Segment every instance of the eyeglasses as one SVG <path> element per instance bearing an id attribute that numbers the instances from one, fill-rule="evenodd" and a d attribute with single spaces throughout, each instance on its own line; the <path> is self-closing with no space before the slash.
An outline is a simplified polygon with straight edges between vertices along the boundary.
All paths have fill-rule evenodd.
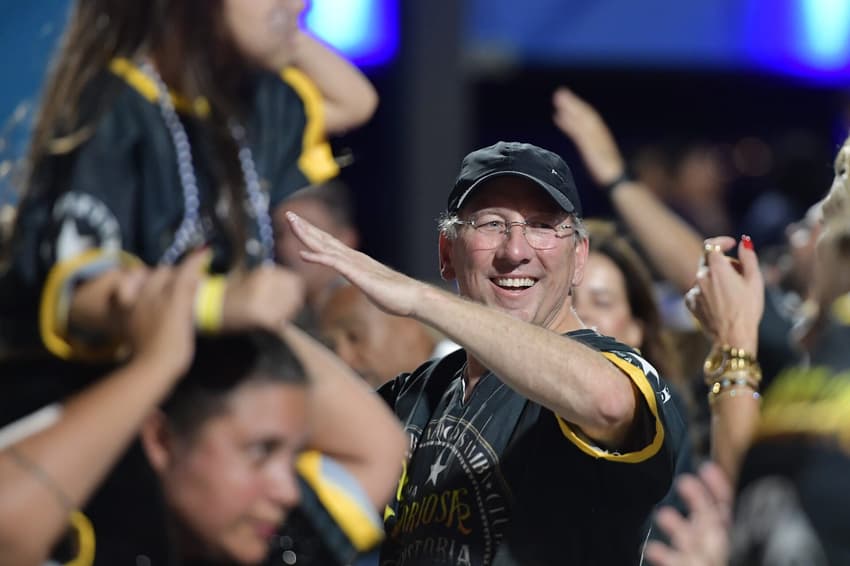
<path id="1" fill-rule="evenodd" d="M 552 223 L 542 220 L 508 221 L 500 216 L 488 214 L 483 216 L 466 220 L 456 220 L 457 224 L 465 225 L 473 228 L 474 244 L 480 249 L 493 249 L 499 247 L 505 240 L 514 226 L 520 226 L 529 245 L 534 248 L 540 250 L 551 249 L 557 246 L 559 240 L 569 237 L 575 233 L 575 227 L 566 223 Z"/>

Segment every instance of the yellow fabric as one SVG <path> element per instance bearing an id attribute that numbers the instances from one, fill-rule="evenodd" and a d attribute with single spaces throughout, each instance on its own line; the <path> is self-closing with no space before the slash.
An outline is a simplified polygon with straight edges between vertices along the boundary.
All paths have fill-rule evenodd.
<path id="1" fill-rule="evenodd" d="M 375 547 L 383 538 L 383 530 L 375 525 L 369 515 L 370 510 L 364 510 L 346 491 L 322 478 L 321 471 L 322 454 L 315 451 L 308 451 L 301 455 L 296 462 L 296 468 L 303 478 L 309 483 L 324 507 L 346 535 L 358 551 L 367 551 Z"/>
<path id="2" fill-rule="evenodd" d="M 757 439 L 791 435 L 801 435 L 836 438 L 845 450 L 850 450 L 850 370 L 836 374 L 826 366 L 812 368 L 793 368 L 783 371 L 766 392 L 756 435 Z"/>
<path id="3" fill-rule="evenodd" d="M 195 302 L 195 318 L 197 327 L 202 333 L 213 334 L 220 332 L 222 325 L 225 295 L 227 287 L 227 278 L 221 275 L 205 277 L 197 290 Z"/>
<path id="4" fill-rule="evenodd" d="M 87 517 L 82 512 L 76 511 L 72 511 L 70 518 L 71 526 L 73 527 L 77 535 L 78 552 L 76 557 L 64 566 L 90 566 L 94 563 L 95 553 L 95 535 L 93 526 Z"/>
<path id="5" fill-rule="evenodd" d="M 48 274 L 42 292 L 39 311 L 39 326 L 42 340 L 48 350 L 62 359 L 76 359 L 99 360 L 108 359 L 116 355 L 119 346 L 115 345 L 97 349 L 88 349 L 74 345 L 68 340 L 67 315 L 68 305 L 61 305 L 62 291 L 69 279 L 86 266 L 113 253 L 98 248 L 86 251 L 66 261 L 55 264 Z M 116 262 L 125 265 L 141 264 L 141 261 L 127 253 L 119 252 L 116 256 Z"/>
<path id="6" fill-rule="evenodd" d="M 850 325 L 850 293 L 841 296 L 832 304 L 832 313 L 842 324 Z"/>
<path id="7" fill-rule="evenodd" d="M 398 483 L 396 494 L 396 501 L 401 501 L 404 487 L 408 481 L 407 460 L 402 463 L 403 465 L 402 474 Z M 385 522 L 390 518 L 396 515 L 395 511 L 388 505 L 386 505 L 384 513 L 384 520 Z"/>
<path id="8" fill-rule="evenodd" d="M 336 177 L 339 173 L 339 167 L 335 160 L 330 146 L 325 137 L 324 101 L 319 90 L 307 75 L 295 68 L 287 67 L 281 73 L 281 78 L 292 87 L 303 101 L 307 120 L 302 137 L 302 152 L 298 161 L 299 168 L 311 184 L 321 183 Z"/>
<path id="9" fill-rule="evenodd" d="M 637 452 L 620 453 L 607 451 L 589 443 L 578 435 L 567 421 L 558 416 L 557 419 L 562 432 L 567 438 L 581 450 L 592 457 L 624 463 L 640 463 L 657 454 L 663 444 L 665 432 L 659 417 L 655 393 L 642 370 L 612 353 L 604 352 L 602 354 L 628 376 L 637 387 L 645 400 L 655 421 L 655 434 L 651 443 Z"/>
<path id="10" fill-rule="evenodd" d="M 133 88 L 152 103 L 158 102 L 159 94 L 156 83 L 131 61 L 125 58 L 115 58 L 110 63 L 110 70 L 116 75 L 122 78 Z M 199 97 L 192 101 L 176 93 L 169 91 L 172 103 L 177 110 L 186 113 L 191 113 L 203 118 L 209 115 L 210 109 L 208 101 L 204 97 Z"/>

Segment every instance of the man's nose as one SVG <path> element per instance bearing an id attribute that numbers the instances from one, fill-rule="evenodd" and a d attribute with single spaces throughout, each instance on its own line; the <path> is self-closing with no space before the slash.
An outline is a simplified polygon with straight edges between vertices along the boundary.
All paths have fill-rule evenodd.
<path id="1" fill-rule="evenodd" d="M 505 240 L 500 248 L 501 252 L 503 256 L 519 262 L 527 261 L 535 252 L 528 242 L 525 235 L 525 227 L 524 223 L 515 222 L 507 225 L 505 235 Z"/>

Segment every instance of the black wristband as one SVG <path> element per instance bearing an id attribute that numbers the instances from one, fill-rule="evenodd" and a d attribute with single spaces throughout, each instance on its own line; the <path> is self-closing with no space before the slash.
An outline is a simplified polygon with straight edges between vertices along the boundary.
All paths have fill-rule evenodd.
<path id="1" fill-rule="evenodd" d="M 624 183 L 631 182 L 632 180 L 627 170 L 622 170 L 624 171 L 613 180 L 609 183 L 601 187 L 604 193 L 610 197 L 614 190 L 618 187 Z"/>

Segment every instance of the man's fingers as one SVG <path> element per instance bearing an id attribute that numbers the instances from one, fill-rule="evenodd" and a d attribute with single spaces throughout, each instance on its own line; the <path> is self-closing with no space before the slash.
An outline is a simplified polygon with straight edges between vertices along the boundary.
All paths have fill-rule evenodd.
<path id="1" fill-rule="evenodd" d="M 731 483 L 723 470 L 716 464 L 712 462 L 708 462 L 701 467 L 699 471 L 699 476 L 702 480 L 713 497 L 718 503 L 728 508 L 731 506 L 733 498 L 733 492 Z"/>
<path id="2" fill-rule="evenodd" d="M 708 491 L 705 485 L 696 477 L 689 474 L 683 474 L 677 481 L 677 491 L 686 503 L 691 513 L 704 511 L 715 507 L 715 501 Z"/>
<path id="3" fill-rule="evenodd" d="M 645 556 L 650 563 L 655 566 L 678 566 L 682 564 L 679 554 L 676 550 L 658 541 L 651 541 L 647 543 Z"/>
<path id="4" fill-rule="evenodd" d="M 658 510 L 656 517 L 656 523 L 668 537 L 676 548 L 687 548 L 690 543 L 692 537 L 689 531 L 690 526 L 685 518 L 673 507 L 666 506 Z"/>

